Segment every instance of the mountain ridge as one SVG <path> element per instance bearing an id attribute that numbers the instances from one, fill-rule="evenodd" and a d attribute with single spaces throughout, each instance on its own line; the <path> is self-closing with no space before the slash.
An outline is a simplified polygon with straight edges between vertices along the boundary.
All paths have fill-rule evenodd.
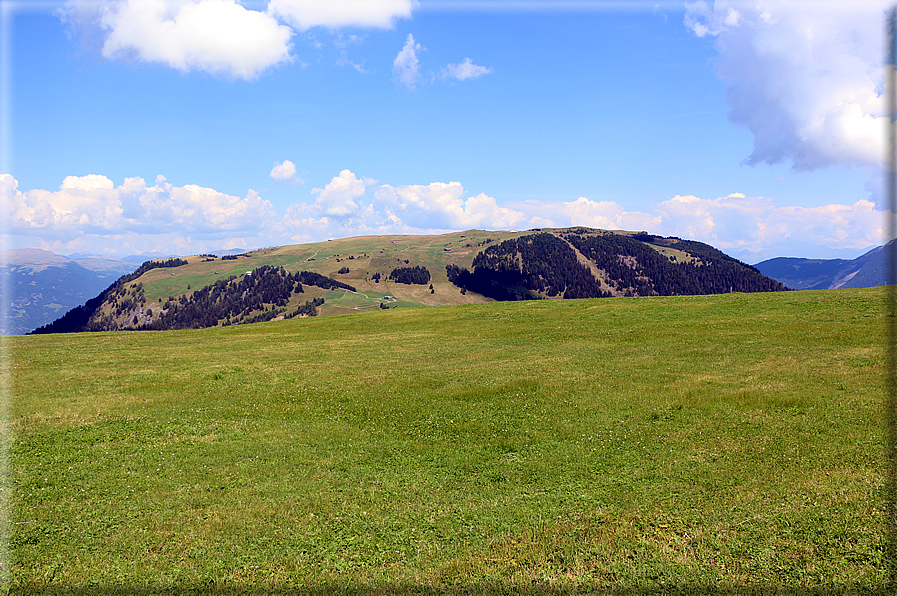
<path id="1" fill-rule="evenodd" d="M 46 250 L 31 248 L 0 250 L 0 275 L 7 277 L 5 287 L 10 295 L 6 296 L 0 295 L 0 300 L 8 305 L 0 319 L 0 328 L 4 334 L 24 334 L 53 321 L 61 314 L 83 303 L 100 292 L 118 277 L 135 269 L 136 265 L 100 258 L 86 258 L 72 259 Z"/>
<path id="2" fill-rule="evenodd" d="M 886 284 L 886 254 L 885 247 L 894 242 L 893 240 L 886 245 L 873 248 L 855 259 L 817 259 L 786 257 L 777 257 L 760 262 L 753 266 L 765 275 L 769 276 L 794 289 L 807 290 L 875 287 Z"/>

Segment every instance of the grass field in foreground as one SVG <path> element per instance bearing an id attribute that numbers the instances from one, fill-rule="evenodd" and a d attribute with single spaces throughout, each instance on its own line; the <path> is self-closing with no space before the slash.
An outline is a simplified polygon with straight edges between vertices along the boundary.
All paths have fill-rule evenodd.
<path id="1" fill-rule="evenodd" d="M 767 593 L 877 592 L 884 580 L 881 504 L 883 480 L 883 291 L 865 290 L 690 297 L 546 301 L 393 310 L 182 332 L 131 332 L 13 337 L 12 556 L 12 593 L 144 594 L 159 593 L 583 593 L 615 588 L 627 594 L 676 592 Z"/>

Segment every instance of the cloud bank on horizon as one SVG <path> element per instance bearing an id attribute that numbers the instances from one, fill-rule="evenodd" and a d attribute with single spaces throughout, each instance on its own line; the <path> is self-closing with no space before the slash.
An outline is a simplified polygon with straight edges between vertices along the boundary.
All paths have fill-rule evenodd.
<path id="1" fill-rule="evenodd" d="M 314 203 L 293 203 L 282 213 L 252 189 L 242 198 L 195 185 L 172 186 L 160 174 L 151 187 L 140 177 L 127 178 L 118 186 L 103 175 L 68 176 L 56 191 L 20 190 L 14 177 L 0 174 L 0 193 L 13 212 L 8 224 L 15 235 L 39 240 L 40 247 L 59 253 L 92 252 L 111 256 L 177 250 L 186 255 L 226 248 L 244 248 L 309 242 L 359 235 L 400 234 L 433 234 L 466 229 L 516 229 L 582 226 L 606 229 L 640 231 L 706 241 L 749 263 L 787 254 L 795 237 L 812 247 L 863 251 L 878 244 L 882 236 L 882 212 L 869 200 L 812 207 L 782 206 L 767 197 L 747 197 L 739 192 L 713 199 L 676 195 L 653 205 L 649 211 L 628 211 L 615 201 L 594 201 L 582 196 L 572 201 L 526 201 L 500 206 L 495 198 L 482 193 L 470 196 L 459 182 L 435 182 L 424 185 L 391 185 L 358 176 L 346 168 L 323 188 L 313 188 Z"/>
<path id="2" fill-rule="evenodd" d="M 101 173 L 65 177 L 57 189 L 21 189 L 13 174 L 0 174 L 0 193 L 11 214 L 7 224 L 12 244 L 32 244 L 60 253 L 85 252 L 114 255 L 173 250 L 186 254 L 218 249 L 287 244 L 366 234 L 438 233 L 452 230 L 583 226 L 643 231 L 706 241 L 750 263 L 774 256 L 843 256 L 847 250 L 858 254 L 885 241 L 879 184 L 885 118 L 882 108 L 882 28 L 886 2 L 875 0 L 844 2 L 701 0 L 684 4 L 681 25 L 697 40 L 712 40 L 717 58 L 713 69 L 724 88 L 729 122 L 750 132 L 753 148 L 743 163 L 754 168 L 786 163 L 797 173 L 836 168 L 861 169 L 870 181 L 858 196 L 811 206 L 790 204 L 787 198 L 749 196 L 726 189 L 720 197 L 695 197 L 688 188 L 677 188 L 635 209 L 614 201 L 573 195 L 564 200 L 503 200 L 501 187 L 470 194 L 459 181 L 397 184 L 356 175 L 350 163 L 322 187 L 279 207 L 251 188 L 241 197 L 194 184 L 172 185 L 160 174 L 151 185 L 139 177 L 126 177 L 120 184 Z M 71 28 L 99 41 L 99 53 L 108 60 L 158 64 L 184 73 L 204 73 L 226 81 L 250 84 L 292 64 L 303 64 L 294 40 L 312 31 L 389 30 L 412 19 L 422 5 L 415 0 L 269 0 L 264 10 L 253 10 L 234 0 L 67 0 L 61 16 Z M 476 85 L 474 79 L 500 77 L 500 71 L 462 53 L 428 72 L 420 60 L 430 52 L 410 31 L 393 50 L 392 70 L 378 75 L 391 80 L 400 96 L 410 97 L 438 81 Z M 267 177 L 276 185 L 304 184 L 305 163 L 286 160 L 275 162 Z M 372 72 L 344 57 L 340 59 L 363 75 Z M 516 11 L 513 1 L 500 10 Z"/>

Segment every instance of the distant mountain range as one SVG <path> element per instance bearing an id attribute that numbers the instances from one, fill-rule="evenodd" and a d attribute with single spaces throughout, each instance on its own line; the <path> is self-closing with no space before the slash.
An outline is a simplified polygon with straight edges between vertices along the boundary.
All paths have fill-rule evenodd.
<path id="1" fill-rule="evenodd" d="M 9 311 L 1 314 L 0 327 L 5 334 L 23 334 L 50 322 L 96 295 L 120 277 L 135 270 L 138 264 L 93 257 L 73 259 L 40 249 L 14 249 L 0 252 L 0 275 L 7 276 L 7 284 L 3 287 L 9 289 L 11 296 L 2 298 L 10 301 Z"/>
<path id="2" fill-rule="evenodd" d="M 807 290 L 872 287 L 886 285 L 886 250 L 881 246 L 871 250 L 859 257 L 851 260 L 839 259 L 817 259 L 782 257 L 773 258 L 754 265 L 757 270 L 793 289 Z"/>

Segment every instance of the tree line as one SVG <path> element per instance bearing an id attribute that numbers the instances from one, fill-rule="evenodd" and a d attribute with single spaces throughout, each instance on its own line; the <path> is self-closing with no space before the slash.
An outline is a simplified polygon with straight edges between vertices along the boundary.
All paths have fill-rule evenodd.
<path id="1" fill-rule="evenodd" d="M 533 299 L 546 295 L 550 297 L 577 298 L 609 297 L 614 293 L 604 288 L 589 267 L 579 261 L 577 250 L 602 271 L 607 284 L 621 294 L 628 296 L 712 294 L 730 292 L 782 291 L 788 288 L 751 267 L 706 244 L 673 238 L 669 244 L 694 256 L 690 261 L 678 263 L 674 258 L 665 256 L 645 242 L 655 242 L 659 238 L 643 233 L 631 237 L 610 233 L 594 235 L 584 229 L 572 231 L 561 238 L 549 233 L 539 233 L 505 241 L 484 250 L 473 259 L 473 272 L 456 265 L 447 265 L 448 280 L 465 291 L 469 290 L 497 300 Z"/>
<path id="2" fill-rule="evenodd" d="M 189 297 L 184 293 L 176 300 L 170 300 L 164 304 L 162 314 L 139 328 L 158 330 L 213 327 L 220 323 L 224 326 L 269 321 L 282 314 L 286 318 L 304 315 L 314 317 L 317 313 L 317 307 L 324 303 L 323 297 L 308 301 L 291 312 L 287 312 L 288 302 L 293 295 L 304 293 L 303 284 L 328 289 L 340 288 L 355 291 L 353 287 L 311 271 L 301 271 L 291 274 L 282 267 L 264 265 L 239 278 L 231 277 L 194 291 Z"/>
<path id="3" fill-rule="evenodd" d="M 473 261 L 473 272 L 454 265 L 447 266 L 447 274 L 451 282 L 460 287 L 477 292 L 497 300 L 537 299 L 542 293 L 550 297 L 585 298 L 609 296 L 588 268 L 579 262 L 573 249 L 563 240 L 549 233 L 540 233 L 511 239 L 489 247 L 477 255 Z"/>
<path id="4" fill-rule="evenodd" d="M 416 266 L 412 267 L 399 267 L 393 269 L 388 278 L 398 283 L 407 284 L 414 284 L 425 285 L 430 283 L 431 275 L 427 268 L 423 266 Z"/>
<path id="5" fill-rule="evenodd" d="M 675 262 L 639 239 L 616 234 L 598 236 L 566 235 L 567 241 L 604 271 L 611 282 L 626 295 L 658 295 L 663 296 L 713 294 L 732 292 L 755 292 L 788 290 L 783 284 L 763 275 L 757 270 L 704 243 L 677 239 L 670 245 L 691 255 L 695 258 L 684 262 Z"/>

